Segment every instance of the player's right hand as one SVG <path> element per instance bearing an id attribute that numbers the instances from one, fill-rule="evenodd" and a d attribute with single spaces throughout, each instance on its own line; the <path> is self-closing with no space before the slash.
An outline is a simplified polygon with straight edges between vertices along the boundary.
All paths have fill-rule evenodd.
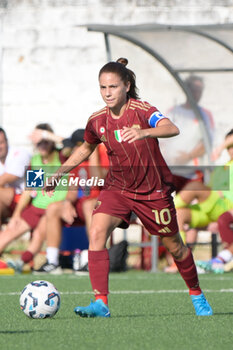
<path id="1" fill-rule="evenodd" d="M 44 197 L 46 193 L 49 197 L 52 197 L 55 191 L 56 185 L 54 181 L 52 181 L 52 178 L 54 177 L 52 177 L 48 179 L 47 184 L 47 185 L 42 188 L 42 194 Z"/>

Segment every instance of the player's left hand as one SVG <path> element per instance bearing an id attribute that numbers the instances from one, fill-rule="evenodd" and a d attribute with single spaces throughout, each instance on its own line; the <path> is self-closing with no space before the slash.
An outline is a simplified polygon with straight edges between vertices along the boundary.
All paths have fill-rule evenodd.
<path id="1" fill-rule="evenodd" d="M 44 136 L 43 132 L 46 130 L 34 129 L 29 136 L 28 136 L 30 140 L 31 140 L 34 145 L 38 144 L 43 138 L 43 134 Z"/>
<path id="2" fill-rule="evenodd" d="M 123 127 L 122 132 L 122 140 L 126 142 L 127 140 L 129 144 L 130 143 L 135 142 L 133 141 L 144 139 L 146 137 L 145 130 L 141 129 L 125 127 Z"/>

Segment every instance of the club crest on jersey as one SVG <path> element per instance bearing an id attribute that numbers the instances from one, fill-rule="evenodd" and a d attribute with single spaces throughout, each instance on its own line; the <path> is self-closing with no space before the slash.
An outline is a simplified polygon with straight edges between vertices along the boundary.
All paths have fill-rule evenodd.
<path id="1" fill-rule="evenodd" d="M 105 131 L 105 127 L 101 126 L 99 130 L 102 135 Z"/>
<path id="2" fill-rule="evenodd" d="M 114 130 L 114 134 L 116 139 L 119 143 L 123 142 L 122 135 L 123 130 Z"/>

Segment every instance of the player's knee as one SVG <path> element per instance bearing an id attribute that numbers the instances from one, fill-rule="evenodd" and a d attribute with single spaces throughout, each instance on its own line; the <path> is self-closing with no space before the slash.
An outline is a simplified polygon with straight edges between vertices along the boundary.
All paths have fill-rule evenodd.
<path id="1" fill-rule="evenodd" d="M 58 215 L 60 211 L 60 204 L 59 202 L 55 202 L 50 204 L 49 205 L 46 210 L 46 215 L 49 219 L 49 217 L 53 217 Z"/>
<path id="2" fill-rule="evenodd" d="M 91 249 L 103 249 L 105 244 L 105 236 L 106 238 L 105 232 L 100 228 L 102 227 L 94 226 L 96 227 L 91 227 L 89 233 L 89 245 Z"/>
<path id="3" fill-rule="evenodd" d="M 91 227 L 90 230 L 89 234 L 90 236 L 90 241 L 94 242 L 98 240 L 101 235 L 101 231 L 100 228 L 96 227 Z"/>

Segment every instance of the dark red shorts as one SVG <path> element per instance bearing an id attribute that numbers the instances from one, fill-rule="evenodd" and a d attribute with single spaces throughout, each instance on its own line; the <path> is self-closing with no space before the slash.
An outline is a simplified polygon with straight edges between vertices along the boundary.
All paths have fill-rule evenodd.
<path id="1" fill-rule="evenodd" d="M 172 196 L 168 196 L 157 200 L 151 200 L 140 201 L 129 198 L 116 191 L 105 191 L 103 190 L 98 198 L 97 205 L 92 214 L 103 213 L 123 219 L 123 223 L 119 226 L 122 228 L 128 228 L 130 221 L 131 213 L 134 212 L 151 235 L 158 235 L 162 237 L 167 236 L 173 236 L 179 231 L 176 216 L 176 211 L 174 205 Z"/>
<path id="2" fill-rule="evenodd" d="M 33 229 L 37 226 L 39 222 L 41 217 L 45 214 L 45 209 L 41 209 L 33 206 L 34 205 L 29 204 L 23 211 L 21 214 L 21 216 L 28 224 L 31 228 L 32 229 Z"/>

